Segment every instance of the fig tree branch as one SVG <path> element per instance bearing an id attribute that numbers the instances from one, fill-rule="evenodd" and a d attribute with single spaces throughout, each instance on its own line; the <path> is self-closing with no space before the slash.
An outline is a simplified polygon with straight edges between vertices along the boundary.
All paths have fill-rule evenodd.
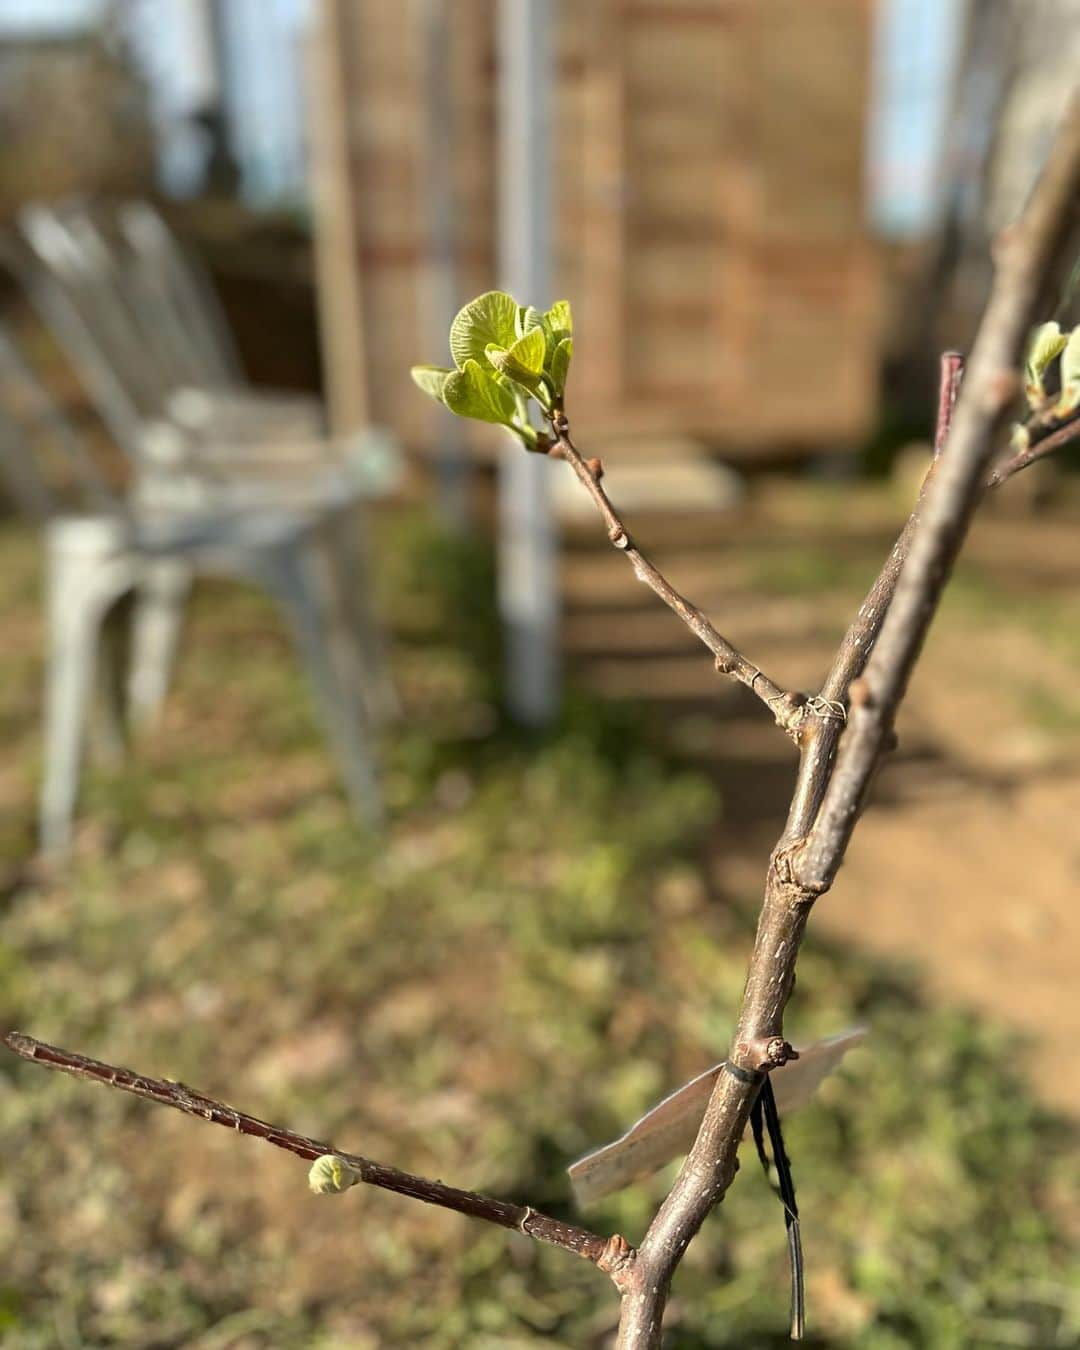
<path id="1" fill-rule="evenodd" d="M 778 725 L 794 737 L 803 716 L 804 697 L 779 687 L 717 631 L 699 609 L 681 595 L 635 543 L 601 483 L 602 467 L 599 460 L 585 460 L 571 439 L 569 424 L 563 410 L 557 408 L 551 418 L 553 440 L 549 453 L 567 462 L 596 505 L 612 545 L 628 559 L 638 579 L 647 586 L 674 612 L 713 655 L 716 670 L 745 686 L 763 702 L 772 713 Z"/>
<path id="2" fill-rule="evenodd" d="M 965 365 L 963 355 L 951 351 L 943 354 L 940 360 L 938 405 L 933 444 L 934 453 L 915 505 L 882 568 L 840 644 L 836 657 L 821 692 L 821 697 L 831 702 L 846 700 L 850 684 L 862 671 L 874 646 L 896 587 L 898 578 L 920 520 L 923 504 L 950 429 Z"/>
<path id="3" fill-rule="evenodd" d="M 736 1041 L 739 1061 L 729 1056 L 688 1159 L 625 1277 L 630 1287 L 623 1300 L 619 1347 L 659 1346 L 667 1288 L 684 1251 L 735 1175 L 738 1147 L 764 1073 L 783 1064 L 791 1052 L 782 1034 L 782 1014 L 793 985 L 795 962 L 812 899 L 792 884 L 787 861 L 790 850 L 804 838 L 818 809 L 834 763 L 836 747 L 846 722 L 846 697 L 849 684 L 861 673 L 879 632 L 917 526 L 938 453 L 946 441 L 964 369 L 963 357 L 950 351 L 941 358 L 938 407 L 934 438 L 935 454 L 915 507 L 843 640 L 820 695 L 808 700 L 796 729 L 800 752 L 799 769 L 785 828 L 770 861 L 763 905 Z"/>
<path id="4" fill-rule="evenodd" d="M 892 734 L 893 718 L 979 496 L 994 446 L 1020 382 L 1016 374 L 1029 328 L 1075 214 L 1080 186 L 1080 100 L 1074 97 L 1046 167 L 1022 218 L 999 246 L 995 281 L 949 431 L 944 435 L 951 398 L 940 399 L 937 443 L 946 442 L 931 470 L 922 498 L 845 640 L 822 694 L 842 695 L 846 687 L 854 707 L 841 735 L 839 719 L 810 718 L 799 728 L 800 767 L 786 826 L 769 863 L 763 904 L 736 1031 L 723 1074 L 719 1074 L 699 1134 L 674 1185 L 642 1240 L 626 1279 L 617 1350 L 654 1350 L 661 1345 L 663 1316 L 673 1276 L 689 1243 L 729 1187 L 738 1166 L 737 1151 L 763 1074 L 785 1062 L 791 1051 L 783 1036 L 783 1014 L 793 986 L 797 956 L 812 903 L 830 886 L 843 858 L 871 776 Z"/>
<path id="5" fill-rule="evenodd" d="M 853 709 L 834 775 L 795 868 L 799 884 L 815 894 L 828 888 L 840 864 L 883 745 L 892 732 L 893 720 L 982 490 L 989 465 L 1020 385 L 1017 372 L 1028 333 L 1072 229 L 1080 200 L 1080 99 L 1073 99 L 1048 163 L 1022 218 L 998 243 L 994 286 L 971 354 L 948 443 L 931 484 L 879 636 L 860 683 L 851 690 Z"/>
<path id="6" fill-rule="evenodd" d="M 1080 417 L 1077 417 L 1044 437 L 1016 453 L 995 468 L 988 477 L 986 485 L 990 488 L 996 488 L 1016 474 L 1041 459 L 1080 439 Z"/>
<path id="7" fill-rule="evenodd" d="M 617 1280 L 631 1253 L 630 1245 L 617 1235 L 607 1238 L 523 1206 L 452 1187 L 346 1151 L 255 1118 L 175 1081 L 152 1078 L 42 1042 L 14 1031 L 0 1033 L 0 1042 L 23 1059 L 117 1089 L 269 1143 L 310 1161 L 329 1155 L 339 1159 L 360 1182 L 507 1228 L 560 1248 L 593 1263 Z"/>

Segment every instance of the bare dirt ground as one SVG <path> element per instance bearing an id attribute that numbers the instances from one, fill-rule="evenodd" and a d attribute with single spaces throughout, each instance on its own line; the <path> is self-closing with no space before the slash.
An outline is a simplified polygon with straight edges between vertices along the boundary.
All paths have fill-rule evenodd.
<path id="1" fill-rule="evenodd" d="M 815 910 L 813 925 L 842 941 L 916 965 L 932 997 L 989 1013 L 1030 1035 L 1037 1050 L 1039 1088 L 1047 1103 L 1080 1114 L 1080 1063 L 1058 1051 L 1080 1039 L 1080 1001 L 1074 992 L 1080 935 L 1080 510 L 1062 504 L 1042 516 L 1021 515 L 994 503 L 977 525 L 900 717 L 898 751 L 882 773 L 835 889 Z M 817 687 L 837 639 L 889 546 L 902 512 L 901 498 L 878 490 L 833 491 L 774 484 L 728 520 L 643 520 L 637 533 L 678 586 L 778 682 L 805 689 Z M 636 584 L 621 558 L 595 548 L 583 530 L 566 564 L 566 642 L 573 664 L 588 683 L 612 692 L 666 703 L 672 735 L 688 754 L 710 760 L 723 788 L 726 815 L 715 839 L 715 874 L 722 892 L 752 904 L 786 807 L 793 765 L 789 747 L 742 691 L 719 683 L 689 635 Z M 717 702 L 728 715 L 717 724 Z"/>

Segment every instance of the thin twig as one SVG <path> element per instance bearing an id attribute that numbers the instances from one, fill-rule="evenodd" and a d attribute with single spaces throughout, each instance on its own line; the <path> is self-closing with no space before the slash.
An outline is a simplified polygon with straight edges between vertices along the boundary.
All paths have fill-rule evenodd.
<path id="1" fill-rule="evenodd" d="M 947 351 L 940 357 L 938 404 L 933 443 L 934 449 L 932 460 L 913 509 L 882 568 L 840 644 L 833 665 L 821 691 L 821 697 L 830 700 L 846 700 L 850 684 L 863 670 L 879 633 L 894 592 L 898 578 L 920 520 L 922 508 L 942 450 L 950 431 L 956 403 L 965 367 L 964 357 L 959 352 Z"/>
<path id="2" fill-rule="evenodd" d="M 987 488 L 996 488 L 1020 471 L 1048 455 L 1054 453 L 1075 441 L 1080 439 L 1080 417 L 1077 417 L 1035 443 L 1016 453 L 993 470 L 987 479 Z"/>
<path id="3" fill-rule="evenodd" d="M 840 730 L 832 719 L 813 718 L 800 733 L 800 770 L 785 829 L 770 861 L 763 904 L 737 1028 L 724 1073 L 719 1074 L 699 1134 L 674 1185 L 639 1246 L 622 1300 L 617 1350 L 655 1350 L 661 1344 L 663 1316 L 672 1277 L 690 1241 L 730 1185 L 738 1165 L 737 1152 L 762 1075 L 785 1061 L 790 1050 L 783 1038 L 783 1013 L 793 988 L 796 959 L 811 906 L 835 877 L 872 772 L 891 733 L 892 719 L 968 523 L 1000 427 L 1017 384 L 1014 371 L 1041 291 L 1052 273 L 1057 249 L 1071 223 L 1080 177 L 1080 100 L 1073 101 L 1045 171 L 1022 219 L 1001 250 L 998 273 L 940 463 L 933 464 L 924 495 L 847 637 L 861 639 L 839 654 L 822 694 L 861 691 L 832 768 L 832 749 Z M 852 682 L 852 672 L 865 667 L 863 677 Z"/>
<path id="4" fill-rule="evenodd" d="M 744 685 L 768 707 L 778 724 L 794 738 L 805 715 L 805 700 L 802 696 L 782 689 L 723 637 L 696 607 L 679 593 L 633 541 L 619 514 L 601 484 L 599 461 L 586 461 L 571 439 L 568 422 L 564 410 L 556 409 L 551 418 L 554 441 L 549 452 L 565 460 L 588 492 L 597 507 L 612 545 L 626 556 L 639 580 L 647 586 L 674 612 L 713 655 L 717 671 Z"/>
<path id="5" fill-rule="evenodd" d="M 178 1082 L 152 1078 L 45 1043 L 15 1031 L 0 1033 L 0 1042 L 23 1059 L 118 1089 L 249 1136 L 255 1137 L 310 1161 L 329 1154 L 339 1158 L 367 1184 L 517 1231 L 531 1238 L 560 1247 L 595 1264 L 616 1279 L 633 1252 L 619 1235 L 607 1238 L 522 1206 L 449 1186 L 357 1155 L 268 1123 L 200 1093 Z"/>

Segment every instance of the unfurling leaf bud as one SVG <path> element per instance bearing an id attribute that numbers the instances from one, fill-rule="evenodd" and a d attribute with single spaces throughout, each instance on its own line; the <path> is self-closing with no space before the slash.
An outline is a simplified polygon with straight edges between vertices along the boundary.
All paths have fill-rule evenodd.
<path id="1" fill-rule="evenodd" d="M 1067 344 L 1069 335 L 1061 333 L 1060 325 L 1054 320 L 1037 326 L 1030 337 L 1026 356 L 1025 371 L 1025 392 L 1030 406 L 1036 409 L 1045 395 L 1044 376 L 1051 363 L 1057 359 Z"/>
<path id="2" fill-rule="evenodd" d="M 313 1194 L 322 1195 L 340 1194 L 362 1180 L 360 1173 L 334 1154 L 327 1154 L 319 1157 L 313 1162 L 308 1174 L 309 1186 Z"/>
<path id="3" fill-rule="evenodd" d="M 548 421 L 563 406 L 565 386 L 572 350 L 572 317 L 568 301 L 558 301 L 543 314 L 532 306 L 521 306 L 506 292 L 492 291 L 475 298 L 459 311 L 450 327 L 450 346 L 454 369 L 419 364 L 412 368 L 412 379 L 422 390 L 459 416 L 502 425 L 530 451 L 545 453 L 549 443 L 530 421 L 530 400 L 535 401 Z"/>

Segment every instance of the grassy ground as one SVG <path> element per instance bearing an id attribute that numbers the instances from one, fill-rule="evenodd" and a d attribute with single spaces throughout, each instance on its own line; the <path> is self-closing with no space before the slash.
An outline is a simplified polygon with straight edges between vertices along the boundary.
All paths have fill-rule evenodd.
<path id="1" fill-rule="evenodd" d="M 0 774 L 6 897 L 0 914 L 0 1021 L 88 1053 L 187 1081 L 257 1114 L 412 1169 L 569 1214 L 563 1167 L 713 1059 L 726 1040 L 740 989 L 752 917 L 711 895 L 706 841 L 723 802 L 705 773 L 672 757 L 649 717 L 577 700 L 556 734 L 534 741 L 504 730 L 496 713 L 488 560 L 480 550 L 450 546 L 415 521 L 392 526 L 389 589 L 407 719 L 386 744 L 391 829 L 375 840 L 351 826 L 277 618 L 256 596 L 223 587 L 200 591 L 168 724 L 122 774 L 93 773 L 74 865 L 52 880 L 27 869 L 38 738 L 39 643 L 35 549 L 29 535 L 9 529 L 0 541 L 5 650 L 0 716 L 7 752 Z M 605 1277 L 557 1252 L 379 1192 L 355 1190 L 335 1202 L 307 1195 L 304 1164 L 254 1142 L 13 1061 L 0 1063 L 0 1326 L 5 1347 L 252 1347 L 604 1347 L 617 1309 Z M 871 958 L 810 938 L 789 1029 L 796 1040 L 868 1020 L 873 1039 L 788 1127 L 808 1246 L 810 1345 L 874 1349 L 1080 1345 L 1080 1312 L 1067 1275 L 1077 1222 L 1068 1132 L 1031 1097 L 1015 1040 L 990 1024 L 925 1002 L 913 980 Z M 756 1168 L 748 1164 L 684 1264 L 669 1319 L 675 1350 L 785 1345 L 786 1282 L 783 1219 Z M 601 1206 L 589 1223 L 638 1237 L 669 1179 L 666 1174 Z"/>

